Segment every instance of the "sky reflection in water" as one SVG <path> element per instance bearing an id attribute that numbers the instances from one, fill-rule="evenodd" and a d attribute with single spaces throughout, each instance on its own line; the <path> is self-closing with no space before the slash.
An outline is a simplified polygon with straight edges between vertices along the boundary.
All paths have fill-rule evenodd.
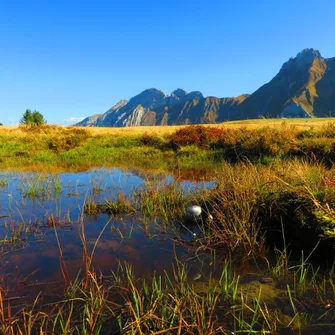
<path id="1" fill-rule="evenodd" d="M 39 174 L 31 173 L 0 172 L 0 180 L 8 180 L 8 185 L 0 187 L 0 232 L 1 240 L 9 237 L 10 231 L 5 225 L 15 225 L 19 229 L 28 230 L 29 234 L 21 233 L 22 241 L 17 243 L 18 249 L 5 255 L 1 260 L 0 275 L 5 277 L 5 281 L 12 289 L 15 294 L 24 294 L 35 285 L 38 291 L 44 285 L 50 289 L 54 283 L 57 288 L 62 280 L 60 268 L 59 249 L 56 237 L 56 231 L 60 242 L 69 275 L 74 278 L 82 267 L 83 251 L 78 220 L 82 214 L 82 207 L 87 198 L 93 199 L 97 202 L 102 202 L 107 198 L 116 199 L 119 192 L 129 196 L 147 181 L 170 184 L 175 181 L 171 176 L 116 169 L 97 169 L 79 173 Z M 193 263 L 185 249 L 179 246 L 174 246 L 170 238 L 157 230 L 157 225 L 145 232 L 139 215 L 113 218 L 103 214 L 96 217 L 84 217 L 86 242 L 91 251 L 103 227 L 109 222 L 99 241 L 94 256 L 93 267 L 108 276 L 112 270 L 116 270 L 119 262 L 133 264 L 136 276 L 149 277 L 154 273 L 163 274 L 165 270 L 170 274 L 176 255 L 184 262 Z M 195 187 L 214 187 L 214 182 L 179 181 L 186 192 Z M 64 223 L 55 229 L 46 225 L 47 217 L 57 217 Z M 197 263 L 190 270 L 190 276 L 201 271 L 201 265 Z"/>

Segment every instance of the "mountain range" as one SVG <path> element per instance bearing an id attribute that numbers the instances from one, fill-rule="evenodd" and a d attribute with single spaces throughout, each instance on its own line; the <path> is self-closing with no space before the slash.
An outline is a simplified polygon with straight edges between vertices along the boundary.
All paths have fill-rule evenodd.
<path id="1" fill-rule="evenodd" d="M 277 75 L 268 83 L 262 86 L 252 94 L 243 94 L 237 97 L 221 98 L 210 96 L 205 98 L 200 91 L 187 92 L 179 87 L 169 95 L 163 91 L 155 88 L 148 89 L 128 100 L 121 100 L 105 113 L 93 115 L 76 124 L 80 126 L 94 126 L 111 127 L 164 125 L 181 124 L 192 124 L 215 123 L 231 120 L 285 117 L 316 117 L 335 116 L 335 58 L 324 59 L 318 50 L 312 49 L 304 49 L 294 58 L 289 59 L 281 68 Z"/>

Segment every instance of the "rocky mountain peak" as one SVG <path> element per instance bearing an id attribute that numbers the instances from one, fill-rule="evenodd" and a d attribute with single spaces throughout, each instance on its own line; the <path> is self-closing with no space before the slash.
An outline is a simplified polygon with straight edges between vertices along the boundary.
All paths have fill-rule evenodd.
<path id="1" fill-rule="evenodd" d="M 171 93 L 171 96 L 175 96 L 179 98 L 185 97 L 187 95 L 187 91 L 186 91 L 183 89 L 179 88 L 175 90 Z"/>
<path id="2" fill-rule="evenodd" d="M 119 105 L 124 105 L 128 103 L 128 100 L 124 99 L 122 99 L 116 104 Z"/>
<path id="3" fill-rule="evenodd" d="M 145 108 L 154 108 L 164 103 L 164 99 L 168 96 L 164 91 L 154 88 L 150 88 L 145 90 L 139 94 L 135 96 L 129 100 L 129 106 L 134 106 L 141 105 Z"/>
<path id="4" fill-rule="evenodd" d="M 304 49 L 300 52 L 297 54 L 296 58 L 300 60 L 309 59 L 313 59 L 317 57 L 317 58 L 321 57 L 321 54 L 319 50 L 311 48 L 308 48 Z"/>
<path id="5" fill-rule="evenodd" d="M 188 93 L 186 97 L 189 100 L 200 100 L 204 98 L 203 94 L 199 91 L 193 91 L 189 93 Z"/>
<path id="6" fill-rule="evenodd" d="M 298 68 L 296 69 L 301 69 L 311 65 L 315 59 L 319 59 L 322 58 L 321 54 L 318 50 L 311 48 L 307 48 L 299 52 L 295 58 L 291 57 L 288 62 L 284 63 L 284 64 L 281 69 L 281 71 L 283 70 L 290 69 L 293 67 Z"/>
<path id="7" fill-rule="evenodd" d="M 121 100 L 115 105 L 110 108 L 107 112 L 112 112 L 117 111 L 123 107 L 128 103 L 128 101 L 124 99 Z"/>
<path id="8" fill-rule="evenodd" d="M 174 104 L 183 102 L 187 101 L 196 100 L 200 100 L 204 98 L 201 92 L 197 91 L 193 91 L 189 93 L 183 89 L 179 88 L 175 90 L 174 90 L 168 98 L 168 104 Z"/>

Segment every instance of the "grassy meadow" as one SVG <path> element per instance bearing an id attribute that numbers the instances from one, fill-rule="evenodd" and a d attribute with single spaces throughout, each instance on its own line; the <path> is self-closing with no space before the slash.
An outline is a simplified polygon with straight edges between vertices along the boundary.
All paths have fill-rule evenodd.
<path id="1" fill-rule="evenodd" d="M 92 192 L 86 196 L 76 222 L 69 216 L 48 212 L 33 222 L 3 216 L 6 236 L 1 236 L 0 256 L 4 264 L 8 255 L 21 252 L 32 233 L 37 236 L 45 231 L 55 233 L 59 255 L 59 268 L 63 281 L 58 299 L 50 300 L 37 290 L 32 300 L 9 295 L 4 275 L 0 284 L 0 331 L 4 334 L 201 334 L 205 335 L 220 334 L 333 334 L 335 330 L 335 168 L 335 119 L 290 119 L 286 120 L 250 120 L 224 123 L 219 125 L 115 128 L 90 128 L 46 126 L 34 127 L 0 127 L 0 190 L 7 190 L 13 183 L 11 173 L 15 170 L 20 178 L 20 199 L 14 199 L 18 203 L 32 199 L 37 202 L 49 201 L 58 204 L 57 199 L 66 190 L 56 177 L 46 180 L 44 173 L 56 174 L 62 171 L 83 171 L 98 167 L 125 167 L 141 171 L 144 175 L 149 171 L 158 177 L 145 179 L 143 185 L 128 192 L 104 190 L 110 197 L 95 197 L 104 188 L 92 181 Z M 95 256 L 101 246 L 101 238 L 109 230 L 117 235 L 120 241 L 136 239 L 136 228 L 144 233 L 149 241 L 164 237 L 173 242 L 174 261 L 171 272 L 153 273 L 149 278 L 138 276 L 132 263 L 120 261 L 107 276 L 94 266 Z M 60 242 L 63 226 L 76 228 L 81 245 L 81 270 L 76 277 L 69 277 L 65 246 Z M 108 217 L 94 243 L 89 243 L 86 232 L 98 216 Z M 211 187 L 195 186 L 186 192 L 180 180 L 197 180 L 204 176 L 213 183 Z M 207 215 L 195 220 L 187 216 L 187 207 L 193 204 L 199 204 Z M 111 221 L 133 218 L 134 228 L 123 230 Z M 189 261 L 200 262 L 207 269 L 191 275 Z M 174 177 L 170 183 L 159 183 L 161 174 Z M 181 260 L 176 248 L 181 248 L 188 261 Z M 30 179 L 24 174 L 28 171 L 38 172 Z"/>
<path id="2" fill-rule="evenodd" d="M 133 127 L 127 128 L 84 128 L 48 126 L 32 127 L 0 127 L 0 163 L 2 169 L 57 170 L 80 170 L 87 169 L 97 166 L 128 166 L 169 170 L 182 169 L 217 164 L 223 161 L 240 161 L 244 159 L 253 162 L 264 162 L 277 158 L 286 160 L 297 157 L 317 160 L 331 163 L 334 155 L 333 140 L 335 136 L 334 124 L 331 120 L 317 119 L 305 120 L 253 120 L 230 122 L 218 125 L 194 126 L 185 131 L 183 126 Z"/>

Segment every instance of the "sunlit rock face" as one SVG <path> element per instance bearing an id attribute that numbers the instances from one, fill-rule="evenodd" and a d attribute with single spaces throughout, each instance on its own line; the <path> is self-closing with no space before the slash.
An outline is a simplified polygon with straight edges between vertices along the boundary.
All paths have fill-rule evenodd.
<path id="1" fill-rule="evenodd" d="M 117 121 L 119 117 L 119 113 L 118 112 L 129 102 L 126 100 L 120 100 L 117 104 L 112 107 L 105 113 L 100 116 L 96 121 L 95 126 L 104 127 L 109 126 L 113 124 Z"/>
<path id="2" fill-rule="evenodd" d="M 156 114 L 161 110 L 168 110 L 171 106 L 180 105 L 179 109 L 182 109 L 185 104 L 203 99 L 203 95 L 197 91 L 188 93 L 188 92 L 180 88 L 175 90 L 169 95 L 163 91 L 155 88 L 150 88 L 133 97 L 129 101 L 125 100 L 121 100 L 114 106 L 109 109 L 106 113 L 85 119 L 76 125 L 85 126 L 96 126 L 107 127 L 114 126 L 119 127 L 149 125 L 156 125 Z M 170 119 L 171 123 L 177 121 L 170 117 Z"/>
<path id="3" fill-rule="evenodd" d="M 95 114 L 93 115 L 88 117 L 76 124 L 78 126 L 88 126 L 88 127 L 92 126 L 96 126 L 97 120 L 103 115 L 101 114 Z"/>

